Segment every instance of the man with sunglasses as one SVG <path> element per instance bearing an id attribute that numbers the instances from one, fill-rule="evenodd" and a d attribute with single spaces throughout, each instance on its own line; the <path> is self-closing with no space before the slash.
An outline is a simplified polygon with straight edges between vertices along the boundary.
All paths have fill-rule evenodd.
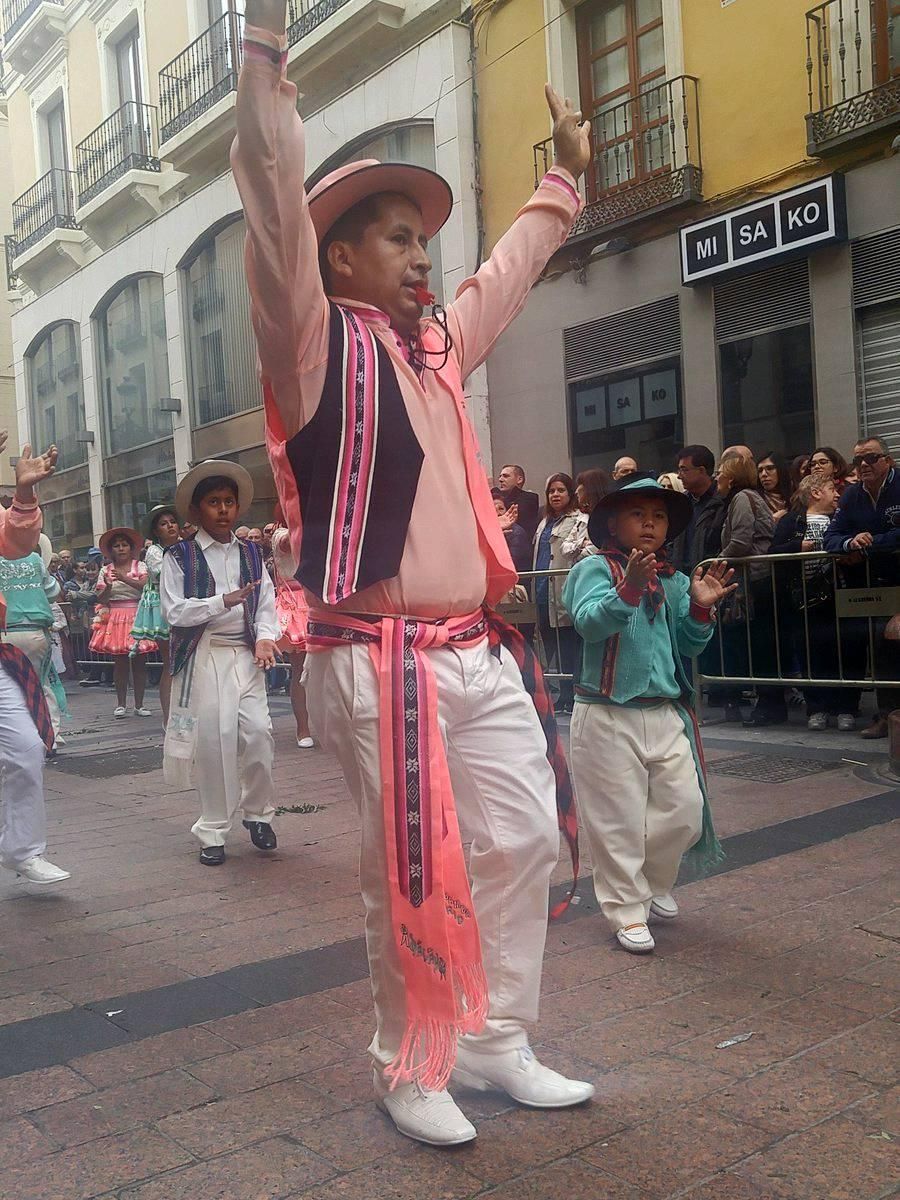
<path id="1" fill-rule="evenodd" d="M 832 553 L 854 553 L 866 556 L 870 575 L 868 579 L 865 565 L 847 568 L 845 574 L 850 587 L 893 586 L 900 583 L 900 477 L 886 443 L 877 437 L 867 437 L 855 445 L 852 463 L 860 480 L 845 490 L 824 540 L 824 549 Z M 898 679 L 898 643 L 883 639 L 886 620 L 875 620 L 875 675 L 882 679 Z M 877 713 L 871 724 L 860 732 L 863 738 L 875 739 L 887 737 L 889 712 L 900 705 L 900 692 L 893 688 L 878 688 L 876 692 Z M 856 669 L 852 664 L 868 641 L 867 621 L 860 621 L 858 630 L 851 629 L 850 621 L 842 623 L 842 636 L 850 645 L 845 656 L 845 673 Z"/>

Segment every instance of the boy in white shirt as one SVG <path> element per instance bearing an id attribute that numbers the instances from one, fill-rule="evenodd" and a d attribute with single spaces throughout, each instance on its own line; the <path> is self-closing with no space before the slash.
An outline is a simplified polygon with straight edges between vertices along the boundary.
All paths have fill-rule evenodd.
<path id="1" fill-rule="evenodd" d="M 165 553 L 160 584 L 161 613 L 171 627 L 170 672 L 174 676 L 171 713 L 165 737 L 165 776 L 170 785 L 188 788 L 193 763 L 202 813 L 191 830 L 201 843 L 200 863 L 215 867 L 225 861 L 224 845 L 239 807 L 253 843 L 260 850 L 274 850 L 278 844 L 271 822 L 276 810 L 272 772 L 274 749 L 263 671 L 275 663 L 275 642 L 279 635 L 274 590 L 258 546 L 234 537 L 234 526 L 253 501 L 253 483 L 246 470 L 228 461 L 212 460 L 199 464 L 180 482 L 175 500 L 180 515 L 200 527 L 194 538 L 177 542 Z"/>

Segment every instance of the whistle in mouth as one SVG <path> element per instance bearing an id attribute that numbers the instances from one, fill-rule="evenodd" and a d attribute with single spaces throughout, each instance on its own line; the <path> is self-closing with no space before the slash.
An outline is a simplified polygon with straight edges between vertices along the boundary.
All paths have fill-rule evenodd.
<path id="1" fill-rule="evenodd" d="M 434 305 L 436 299 L 435 294 L 429 291 L 422 283 L 415 285 L 415 296 L 417 303 L 424 307 Z"/>

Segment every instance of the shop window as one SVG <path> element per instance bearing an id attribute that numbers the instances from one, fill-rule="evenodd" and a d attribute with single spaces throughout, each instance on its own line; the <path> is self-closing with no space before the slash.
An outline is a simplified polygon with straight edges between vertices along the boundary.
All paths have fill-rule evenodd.
<path id="1" fill-rule="evenodd" d="M 106 496 L 109 526 L 122 525 L 144 530 L 147 514 L 157 504 L 174 502 L 176 486 L 176 476 L 174 469 L 148 475 L 120 484 L 108 486 Z"/>
<path id="2" fill-rule="evenodd" d="M 93 544 L 90 493 L 85 491 L 58 500 L 50 501 L 42 500 L 41 505 L 45 531 L 55 549 L 70 548 L 74 550 L 87 548 Z"/>
<path id="3" fill-rule="evenodd" d="M 662 0 L 596 0 L 578 6 L 576 19 L 581 107 L 586 118 L 592 119 L 595 157 L 586 177 L 590 202 L 618 188 L 629 186 L 670 167 L 668 95 L 663 85 L 665 77 L 665 57 Z"/>
<path id="4" fill-rule="evenodd" d="M 261 406 L 262 398 L 257 373 L 257 353 L 248 314 L 250 302 L 243 261 L 245 223 L 241 220 L 228 226 L 204 246 L 186 269 L 186 301 L 189 336 L 190 385 L 195 424 L 206 425 Z"/>
<path id="5" fill-rule="evenodd" d="M 116 455 L 142 445 L 172 437 L 171 414 L 161 411 L 160 400 L 170 394 L 167 342 L 162 278 L 155 276 L 145 276 L 126 283 L 98 314 L 97 322 L 106 455 Z"/>
<path id="6" fill-rule="evenodd" d="M 747 337 L 719 345 L 723 444 L 747 444 L 761 453 L 768 449 L 779 451 L 788 458 L 807 452 L 815 445 L 815 407 L 810 327 L 806 324 Z"/>
<path id="7" fill-rule="evenodd" d="M 677 359 L 652 364 L 643 368 L 573 383 L 570 388 L 570 422 L 573 469 L 577 472 L 596 465 L 610 469 L 617 458 L 627 454 L 634 457 L 642 469 L 657 472 L 671 470 L 678 449 L 683 443 L 680 367 Z"/>
<path id="8" fill-rule="evenodd" d="M 87 462 L 87 444 L 76 440 L 77 434 L 85 428 L 84 400 L 81 380 L 80 339 L 78 327 L 67 321 L 46 332 L 28 353 L 28 367 L 31 435 L 35 445 L 43 449 L 55 443 L 59 450 L 58 472 Z"/>

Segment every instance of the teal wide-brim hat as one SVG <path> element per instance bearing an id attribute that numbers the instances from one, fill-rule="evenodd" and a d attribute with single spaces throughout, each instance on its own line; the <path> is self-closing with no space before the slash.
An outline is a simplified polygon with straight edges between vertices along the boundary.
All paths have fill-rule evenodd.
<path id="1" fill-rule="evenodd" d="M 630 497 L 643 496 L 662 501 L 666 506 L 669 516 L 668 541 L 684 531 L 691 519 L 693 508 L 690 496 L 664 488 L 655 477 L 647 473 L 639 473 L 627 476 L 616 484 L 596 505 L 588 520 L 588 532 L 591 543 L 601 548 L 609 539 L 607 519 L 626 503 Z"/>

